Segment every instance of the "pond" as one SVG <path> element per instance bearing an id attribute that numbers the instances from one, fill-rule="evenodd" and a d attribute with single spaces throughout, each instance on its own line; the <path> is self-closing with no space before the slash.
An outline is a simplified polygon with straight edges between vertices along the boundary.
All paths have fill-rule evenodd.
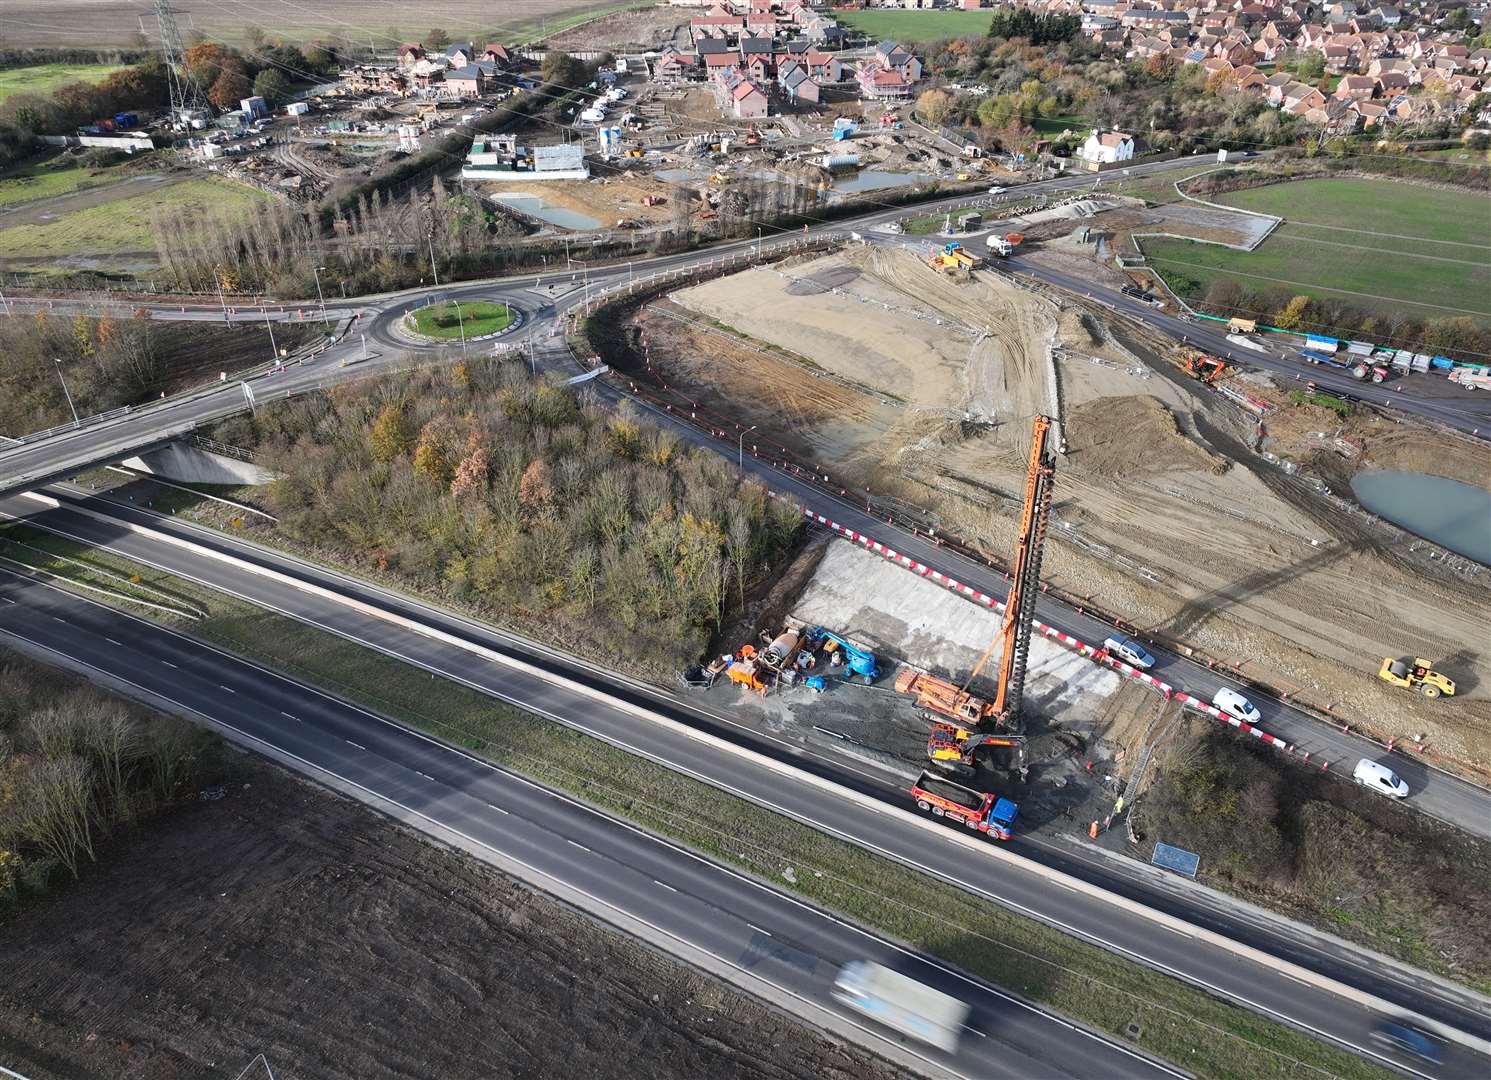
<path id="1" fill-rule="evenodd" d="M 1352 481 L 1353 492 L 1367 509 L 1413 533 L 1485 565 L 1491 565 L 1491 492 L 1469 484 L 1434 476 L 1400 471 L 1372 471 L 1357 474 Z"/>
<path id="2" fill-rule="evenodd" d="M 927 182 L 935 178 L 926 174 L 872 169 L 866 169 L 841 178 L 836 177 L 832 184 L 832 193 L 842 195 L 905 186 Z"/>
<path id="3" fill-rule="evenodd" d="M 491 198 L 516 210 L 563 229 L 576 230 L 587 230 L 601 227 L 601 221 L 585 214 L 563 208 L 548 205 L 541 196 L 529 193 L 513 192 L 493 194 Z"/>

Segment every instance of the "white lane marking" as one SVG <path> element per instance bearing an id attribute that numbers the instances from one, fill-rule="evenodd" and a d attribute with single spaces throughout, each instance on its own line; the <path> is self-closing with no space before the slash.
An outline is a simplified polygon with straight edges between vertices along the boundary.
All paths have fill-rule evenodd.
<path id="1" fill-rule="evenodd" d="M 17 602 L 7 597 L 0 597 L 0 601 L 2 601 L 5 603 L 13 605 Z"/>
<path id="2" fill-rule="evenodd" d="M 502 808 L 489 803 L 485 804 L 491 809 L 505 816 L 510 816 L 510 812 Z"/>
<path id="3" fill-rule="evenodd" d="M 674 887 L 666 883 L 656 879 L 652 879 L 654 884 L 667 890 L 668 891 L 676 893 L 678 890 Z"/>
<path id="4" fill-rule="evenodd" d="M 426 773 L 418 770 L 414 770 L 416 774 L 434 783 L 435 778 Z"/>
<path id="5" fill-rule="evenodd" d="M 361 751 L 366 751 L 366 747 L 352 741 L 344 739 L 347 744 Z"/>
<path id="6" fill-rule="evenodd" d="M 175 669 L 179 666 L 169 661 L 162 660 L 158 661 L 165 666 Z"/>
<path id="7" fill-rule="evenodd" d="M 1192 938 L 1193 935 L 1173 926 L 1162 923 L 1161 927 L 1166 930 L 1173 933 L 1186 938 Z M 1295 980 L 1302 982 L 1304 980 Z"/>
<path id="8" fill-rule="evenodd" d="M 294 721 L 300 722 L 300 718 L 286 712 L 281 711 L 280 715 L 285 718 L 290 719 Z"/>
<path id="9" fill-rule="evenodd" d="M 567 840 L 568 844 L 590 854 L 591 849 L 584 846 L 573 840 Z"/>
<path id="10" fill-rule="evenodd" d="M 219 688 L 231 694 L 236 694 L 235 690 L 225 685 L 219 684 Z"/>
<path id="11" fill-rule="evenodd" d="M 53 620 L 66 625 L 67 620 L 56 616 L 52 616 Z"/>
<path id="12" fill-rule="evenodd" d="M 752 930 L 769 938 L 774 937 L 770 932 L 760 928 L 750 923 L 745 924 Z"/>
<path id="13" fill-rule="evenodd" d="M 971 1026 L 965 1024 L 961 1025 L 963 1030 L 971 1033 L 981 1038 L 987 1038 L 987 1034 Z"/>
<path id="14" fill-rule="evenodd" d="M 105 640 L 111 644 L 117 647 L 124 648 L 123 643 L 120 642 L 110 637 L 106 637 Z"/>

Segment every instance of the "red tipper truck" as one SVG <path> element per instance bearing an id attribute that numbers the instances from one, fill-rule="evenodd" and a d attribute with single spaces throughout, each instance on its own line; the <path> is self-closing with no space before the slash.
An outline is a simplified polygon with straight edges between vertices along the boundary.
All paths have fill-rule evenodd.
<path id="1" fill-rule="evenodd" d="M 1018 811 L 1017 804 L 1008 799 L 970 789 L 928 772 L 924 772 L 912 788 L 912 794 L 920 811 L 962 822 L 967 828 L 985 833 L 997 839 L 1006 840 L 1011 838 Z"/>

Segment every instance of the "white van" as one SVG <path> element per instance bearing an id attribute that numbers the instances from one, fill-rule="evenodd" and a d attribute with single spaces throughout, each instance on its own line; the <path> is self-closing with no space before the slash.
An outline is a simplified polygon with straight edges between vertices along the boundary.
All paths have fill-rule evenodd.
<path id="1" fill-rule="evenodd" d="M 1389 768 L 1379 763 L 1364 758 L 1359 760 L 1354 770 L 1353 779 L 1360 785 L 1384 795 L 1399 799 L 1408 797 L 1409 791 L 1408 785 Z"/>

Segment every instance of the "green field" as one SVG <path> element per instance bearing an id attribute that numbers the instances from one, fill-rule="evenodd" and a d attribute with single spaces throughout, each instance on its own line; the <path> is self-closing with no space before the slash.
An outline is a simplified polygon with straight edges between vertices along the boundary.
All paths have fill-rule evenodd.
<path id="1" fill-rule="evenodd" d="M 91 168 L 79 165 L 72 159 L 61 157 L 23 166 L 0 179 L 0 206 L 12 205 L 69 194 L 82 188 L 95 186 L 119 178 L 116 168 Z"/>
<path id="2" fill-rule="evenodd" d="M 835 20 L 850 29 L 860 31 L 875 41 L 893 40 L 903 43 L 925 42 L 968 35 L 985 35 L 991 24 L 993 13 L 992 8 L 978 11 L 950 11 L 940 10 L 918 11 L 881 11 L 833 12 Z"/>
<path id="3" fill-rule="evenodd" d="M 505 329 L 513 320 L 512 312 L 505 305 L 481 302 L 469 302 L 462 304 L 448 302 L 419 308 L 412 315 L 415 331 L 427 337 L 444 340 L 479 337 Z"/>
<path id="4" fill-rule="evenodd" d="M 1484 195 L 1385 181 L 1349 179 L 1310 179 L 1225 194 L 1213 201 L 1285 217 L 1285 222 L 1255 252 L 1243 253 L 1209 244 L 1158 238 L 1141 241 L 1149 261 L 1173 286 L 1197 283 L 1189 292 L 1198 296 L 1212 280 L 1229 276 L 1248 289 L 1278 287 L 1323 299 L 1339 299 L 1362 309 L 1392 309 L 1422 319 L 1471 315 L 1491 323 L 1491 218 Z"/>
<path id="5" fill-rule="evenodd" d="M 204 214 L 248 207 L 269 200 L 269 196 L 251 187 L 220 179 L 194 178 L 156 190 L 63 214 L 52 222 L 16 225 L 0 231 L 0 257 L 14 258 L 143 252 L 153 252 L 155 246 L 150 217 L 157 207 L 183 207 Z"/>
<path id="6" fill-rule="evenodd" d="M 97 83 L 114 73 L 124 69 L 125 65 L 93 64 L 67 64 L 56 63 L 0 70 L 0 102 L 12 95 L 22 93 L 47 94 L 64 85 L 75 82 Z"/>

